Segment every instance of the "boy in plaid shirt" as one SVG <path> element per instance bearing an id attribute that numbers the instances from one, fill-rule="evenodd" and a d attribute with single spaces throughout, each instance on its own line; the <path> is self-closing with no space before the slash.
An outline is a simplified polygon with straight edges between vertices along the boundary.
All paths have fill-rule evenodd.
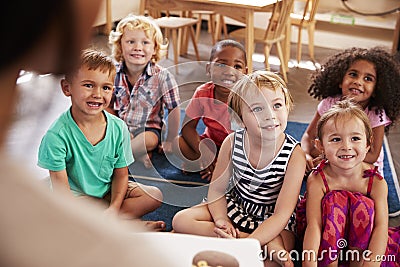
<path id="1" fill-rule="evenodd" d="M 131 144 L 134 157 L 146 167 L 151 167 L 151 153 L 161 142 L 163 151 L 168 153 L 172 151 L 172 142 L 178 134 L 180 119 L 180 112 L 172 112 L 180 103 L 178 86 L 172 74 L 167 70 L 157 64 L 166 45 L 163 45 L 163 37 L 160 29 L 151 18 L 141 16 L 129 15 L 118 23 L 116 30 L 111 32 L 109 38 L 112 49 L 112 54 L 117 62 L 117 73 L 115 81 L 115 92 L 109 110 L 125 121 L 131 133 Z M 168 132 L 165 140 L 161 140 L 161 131 L 163 126 L 164 106 L 168 109 Z"/>

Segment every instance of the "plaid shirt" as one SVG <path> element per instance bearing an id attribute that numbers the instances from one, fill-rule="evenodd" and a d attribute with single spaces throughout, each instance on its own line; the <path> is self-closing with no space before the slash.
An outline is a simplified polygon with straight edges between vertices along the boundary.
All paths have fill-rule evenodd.
<path id="1" fill-rule="evenodd" d="M 180 100 L 178 86 L 174 77 L 169 71 L 156 64 L 149 62 L 144 71 L 133 86 L 129 83 L 128 78 L 124 70 L 125 64 L 121 64 L 117 65 L 117 74 L 115 80 L 115 93 L 116 99 L 114 104 L 114 108 L 118 113 L 119 117 L 125 121 L 131 133 L 140 128 L 147 127 L 162 129 L 163 119 L 163 103 L 167 109 L 172 109 L 176 107 L 180 104 Z"/>

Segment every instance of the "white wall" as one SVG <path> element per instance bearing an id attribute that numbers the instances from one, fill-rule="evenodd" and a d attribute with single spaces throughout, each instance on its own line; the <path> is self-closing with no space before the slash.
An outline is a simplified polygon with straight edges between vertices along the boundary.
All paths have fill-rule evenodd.
<path id="1" fill-rule="evenodd" d="M 380 45 L 385 46 L 391 50 L 395 32 L 397 14 L 385 16 L 363 16 L 348 12 L 344 7 L 341 0 L 320 0 L 316 17 L 317 21 L 314 39 L 315 46 L 338 49 L 344 49 L 352 46 L 369 47 Z M 349 6 L 360 12 L 372 13 L 383 12 L 394 8 L 400 6 L 400 0 L 347 0 Z M 261 28 L 265 28 L 268 22 L 268 14 L 264 13 L 255 13 L 254 20 L 255 27 Z M 354 18 L 354 25 L 339 24 L 331 23 L 331 19 L 340 19 L 340 15 L 345 15 Z M 291 42 L 297 42 L 298 27 L 292 27 Z M 308 33 L 303 29 L 302 38 L 302 44 L 308 44 Z M 229 24 L 244 26 L 244 24 L 228 18 L 225 21 Z M 343 22 L 350 22 L 349 17 L 346 17 Z M 295 2 L 295 10 L 298 7 Z"/>
<path id="2" fill-rule="evenodd" d="M 323 47 L 342 49 L 352 46 L 369 47 L 378 45 L 387 47 L 391 49 L 393 44 L 398 13 L 384 16 L 364 16 L 349 12 L 343 5 L 341 0 L 321 0 L 316 17 L 317 21 L 315 36 L 315 45 Z M 400 0 L 347 0 L 347 5 L 357 11 L 365 13 L 379 13 L 390 10 L 400 6 Z M 302 42 L 308 44 L 308 38 L 307 33 L 303 29 Z M 292 28 L 292 41 L 296 41 L 297 31 L 295 27 Z M 340 20 L 343 24 L 331 23 L 332 20 Z"/>
<path id="3" fill-rule="evenodd" d="M 347 0 L 347 5 L 360 12 L 367 13 L 378 13 L 392 9 L 400 5 L 400 0 Z M 327 11 L 346 11 L 341 0 L 320 0 L 319 9 Z"/>

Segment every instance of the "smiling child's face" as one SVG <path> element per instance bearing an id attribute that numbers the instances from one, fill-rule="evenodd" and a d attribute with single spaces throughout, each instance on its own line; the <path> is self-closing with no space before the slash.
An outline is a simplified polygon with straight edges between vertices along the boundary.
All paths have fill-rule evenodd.
<path id="1" fill-rule="evenodd" d="M 364 108 L 366 108 L 373 93 L 376 85 L 377 76 L 374 64 L 368 61 L 364 60 L 356 60 L 349 68 L 346 72 L 341 84 L 340 87 L 342 90 L 342 95 L 353 99 Z"/>
<path id="2" fill-rule="evenodd" d="M 125 62 L 128 66 L 135 65 L 144 67 L 152 58 L 156 53 L 155 48 L 155 44 L 153 40 L 147 36 L 144 30 L 140 29 L 130 29 L 126 27 L 122 36 L 121 41 L 121 45 L 123 57 Z"/>
<path id="3" fill-rule="evenodd" d="M 215 85 L 217 90 L 224 90 L 228 92 L 242 75 L 247 73 L 245 58 L 243 51 L 236 47 L 230 46 L 226 46 L 220 48 L 216 51 L 213 59 L 211 63 L 207 65 L 207 71 L 211 74 L 211 79 Z"/>
<path id="4" fill-rule="evenodd" d="M 103 110 L 109 106 L 112 97 L 114 77 L 114 74 L 107 71 L 103 72 L 99 70 L 89 70 L 86 66 L 82 66 L 76 74 L 72 77 L 72 81 L 62 83 L 63 91 L 65 95 L 71 97 L 73 114 L 78 115 L 78 114 L 91 115 L 99 115 Z"/>
<path id="5" fill-rule="evenodd" d="M 275 140 L 279 135 L 284 134 L 287 125 L 288 115 L 288 109 L 285 103 L 285 97 L 281 87 L 275 90 L 268 87 L 261 87 L 260 90 L 247 93 L 243 102 L 242 117 L 243 122 L 247 130 L 256 134 L 260 134 L 262 138 L 266 138 Z"/>
<path id="6" fill-rule="evenodd" d="M 316 140 L 317 147 L 324 152 L 326 158 L 329 160 L 330 164 L 343 169 L 351 169 L 356 165 L 364 161 L 366 155 L 369 149 L 364 124 L 358 117 L 343 117 L 340 119 L 329 119 L 323 127 L 322 132 L 322 141 Z"/>

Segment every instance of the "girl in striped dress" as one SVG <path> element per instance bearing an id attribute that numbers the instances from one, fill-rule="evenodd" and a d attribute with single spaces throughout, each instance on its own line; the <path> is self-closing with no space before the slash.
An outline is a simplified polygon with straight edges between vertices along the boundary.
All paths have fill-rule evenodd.
<path id="1" fill-rule="evenodd" d="M 230 238 L 256 238 L 266 254 L 264 258 L 266 266 L 282 265 L 287 266 L 294 266 L 288 252 L 294 248 L 295 240 L 295 220 L 294 211 L 298 198 L 306 164 L 304 153 L 295 139 L 285 133 L 289 112 L 293 104 L 291 96 L 285 84 L 279 76 L 271 72 L 265 71 L 257 71 L 240 80 L 233 88 L 228 101 L 232 113 L 243 127 L 228 136 L 223 142 L 209 188 L 207 202 L 192 208 L 184 210 L 176 214 L 173 220 L 173 227 L 175 232 Z"/>

